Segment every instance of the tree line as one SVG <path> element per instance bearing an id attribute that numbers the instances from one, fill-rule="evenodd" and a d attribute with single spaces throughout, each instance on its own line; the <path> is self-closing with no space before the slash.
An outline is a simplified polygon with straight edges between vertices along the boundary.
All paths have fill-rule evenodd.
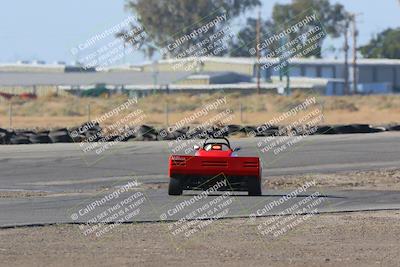
<path id="1" fill-rule="evenodd" d="M 270 19 L 260 19 L 249 17 L 243 25 L 234 25 L 236 18 L 245 16 L 249 12 L 261 7 L 261 0 L 199 0 L 195 1 L 181 0 L 170 0 L 166 1 L 152 0 L 127 0 L 125 7 L 128 11 L 134 14 L 147 34 L 146 37 L 137 42 L 132 42 L 135 36 L 129 35 L 130 29 L 125 29 L 116 36 L 125 39 L 125 41 L 138 47 L 148 58 L 152 58 L 156 52 L 162 50 L 163 58 L 171 58 L 180 55 L 185 51 L 192 49 L 197 44 L 210 36 L 217 34 L 228 26 L 236 29 L 236 35 L 228 40 L 226 49 L 220 52 L 219 56 L 250 57 L 249 48 L 257 45 L 257 40 L 264 40 L 273 34 L 279 32 L 285 25 L 289 25 L 296 19 L 308 11 L 316 13 L 319 21 L 314 21 L 294 34 L 298 35 L 307 32 L 312 27 L 323 25 L 326 35 L 335 38 L 343 37 L 349 29 L 349 23 L 355 16 L 349 12 L 339 3 L 332 4 L 329 0 L 293 0 L 288 4 L 282 4 L 278 3 L 274 5 Z M 368 44 L 356 48 L 364 58 L 385 58 L 400 59 L 400 27 L 391 29 L 387 29 L 373 37 Z M 219 21 L 219 24 L 202 31 L 195 31 L 213 19 L 224 14 L 228 19 Z M 322 58 L 322 45 L 325 40 L 321 39 L 315 52 L 304 57 L 312 56 Z M 192 36 L 172 49 L 165 49 L 170 44 L 183 36 Z M 294 37 L 293 35 L 289 35 L 287 42 Z M 131 28 L 138 27 L 132 23 Z M 262 53 L 268 53 L 267 49 Z"/>

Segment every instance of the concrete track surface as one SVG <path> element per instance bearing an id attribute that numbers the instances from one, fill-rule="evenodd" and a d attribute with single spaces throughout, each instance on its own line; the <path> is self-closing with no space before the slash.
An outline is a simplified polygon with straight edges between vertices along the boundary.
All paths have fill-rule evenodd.
<path id="1" fill-rule="evenodd" d="M 266 208 L 271 203 L 278 201 L 291 191 L 264 190 L 262 197 L 249 197 L 242 192 L 223 198 L 220 192 L 201 199 L 196 198 L 197 192 L 189 191 L 178 197 L 167 196 L 166 189 L 157 189 L 154 185 L 167 183 L 167 159 L 173 146 L 166 142 L 133 142 L 116 144 L 100 155 L 93 153 L 84 153 L 79 144 L 21 145 L 0 147 L 0 193 L 15 193 L 15 196 L 0 198 L 0 227 L 21 225 L 84 222 L 98 216 L 103 212 L 117 210 L 117 205 L 125 200 L 126 205 L 131 204 L 131 215 L 124 221 L 159 221 L 160 217 L 166 220 L 178 220 L 208 203 L 223 201 L 229 209 L 220 217 L 245 217 L 253 214 L 264 215 L 276 214 L 313 195 L 318 199 L 318 212 L 355 211 L 359 210 L 400 209 L 400 193 L 388 191 L 343 191 L 319 190 L 312 188 L 298 194 L 296 198 L 290 199 L 272 209 Z M 275 155 L 273 149 L 263 154 L 260 148 L 286 137 L 279 137 L 272 140 L 261 138 L 231 139 L 233 146 L 242 146 L 241 155 L 257 155 L 263 159 L 263 179 L 267 179 L 271 175 L 284 175 L 314 173 L 328 173 L 396 167 L 400 167 L 400 134 L 393 132 L 386 133 L 321 136 L 308 136 Z M 100 200 L 119 189 L 130 181 L 136 181 L 140 184 L 133 190 L 121 194 L 100 204 L 92 210 L 88 208 L 93 203 Z M 181 205 L 186 205 L 184 209 L 180 210 Z"/>

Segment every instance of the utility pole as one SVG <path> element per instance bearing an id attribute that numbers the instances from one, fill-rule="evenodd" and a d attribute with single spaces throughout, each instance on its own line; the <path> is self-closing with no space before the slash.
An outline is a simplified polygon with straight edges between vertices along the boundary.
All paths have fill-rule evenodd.
<path id="1" fill-rule="evenodd" d="M 256 29 L 256 54 L 257 60 L 256 64 L 257 80 L 257 93 L 259 94 L 261 93 L 260 82 L 261 75 L 260 70 L 260 62 L 261 54 L 258 48 L 259 43 L 260 45 L 261 33 L 261 12 L 259 9 L 257 22 Z"/>
<path id="2" fill-rule="evenodd" d="M 344 40 L 345 38 L 344 47 L 345 58 L 344 67 L 344 77 L 345 81 L 344 88 L 344 95 L 348 95 L 350 90 L 349 89 L 349 75 L 348 56 L 349 44 L 348 40 L 349 24 L 349 22 L 346 18 L 345 27 L 345 31 Z"/>
<path id="3" fill-rule="evenodd" d="M 152 71 L 154 72 L 152 73 L 153 79 L 153 96 L 156 93 L 158 85 L 158 73 L 159 75 L 158 68 L 158 61 L 153 61 Z"/>
<path id="4" fill-rule="evenodd" d="M 165 120 L 166 126 L 168 129 L 169 123 L 169 104 L 167 99 L 165 106 Z"/>
<path id="5" fill-rule="evenodd" d="M 357 42 L 358 32 L 356 24 L 356 14 L 352 14 L 351 18 L 352 22 L 352 28 L 353 48 L 353 60 L 352 64 L 353 72 L 353 93 L 356 94 L 357 94 L 358 81 L 357 58 Z"/>

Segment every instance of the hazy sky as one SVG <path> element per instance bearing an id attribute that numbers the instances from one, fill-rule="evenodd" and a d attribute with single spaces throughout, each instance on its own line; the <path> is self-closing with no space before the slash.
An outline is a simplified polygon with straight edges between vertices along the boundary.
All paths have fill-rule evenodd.
<path id="1" fill-rule="evenodd" d="M 0 12 L 0 62 L 14 62 L 18 60 L 44 60 L 48 62 L 53 62 L 59 60 L 70 62 L 74 60 L 70 49 L 97 34 L 119 23 L 130 15 L 124 11 L 124 0 L 56 0 L 15 0 L 9 1 L 3 0 Z M 344 5 L 348 11 L 364 14 L 359 17 L 360 43 L 362 44 L 368 41 L 371 36 L 389 27 L 400 27 L 400 5 L 398 0 L 337 0 Z M 263 17 L 270 17 L 273 4 L 277 2 L 286 3 L 290 1 L 262 0 L 263 4 Z M 127 59 L 132 63 L 137 63 L 143 60 L 143 56 L 137 53 Z M 338 47 L 342 41 L 328 41 L 326 45 L 330 43 Z"/>

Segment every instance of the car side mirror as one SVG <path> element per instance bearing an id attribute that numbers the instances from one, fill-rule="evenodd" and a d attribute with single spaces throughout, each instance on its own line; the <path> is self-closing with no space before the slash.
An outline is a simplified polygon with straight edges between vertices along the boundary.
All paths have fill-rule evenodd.
<path id="1" fill-rule="evenodd" d="M 195 149 L 193 150 L 199 150 L 200 148 L 200 146 L 196 145 L 195 144 L 193 148 Z"/>
<path id="2" fill-rule="evenodd" d="M 242 147 L 236 147 L 236 149 L 235 147 L 233 151 L 236 152 L 242 149 L 240 148 Z"/>

